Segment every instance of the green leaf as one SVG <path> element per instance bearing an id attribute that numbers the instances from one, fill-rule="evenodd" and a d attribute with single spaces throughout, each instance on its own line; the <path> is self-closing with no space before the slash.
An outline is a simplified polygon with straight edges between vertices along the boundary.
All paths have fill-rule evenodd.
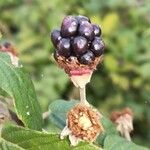
<path id="1" fill-rule="evenodd" d="M 118 133 L 115 126 L 114 125 L 108 118 L 104 117 L 102 117 L 101 122 L 104 128 L 104 132 L 98 136 L 97 140 L 96 141 L 98 144 L 103 146 L 105 138 L 109 135 L 112 134 L 118 134 Z"/>
<path id="2" fill-rule="evenodd" d="M 137 145 L 132 142 L 127 141 L 126 139 L 122 138 L 117 135 L 112 135 L 114 134 L 110 135 L 105 138 L 104 145 L 104 149 L 109 150 L 147 150 L 149 149 L 141 146 L 139 146 Z"/>
<path id="3" fill-rule="evenodd" d="M 74 100 L 69 101 L 61 100 L 56 100 L 58 101 L 54 101 L 51 105 L 50 103 L 49 109 L 50 113 L 49 120 L 54 124 L 61 129 L 63 129 L 65 127 L 66 123 L 67 112 L 76 104 L 80 101 Z"/>
<path id="4" fill-rule="evenodd" d="M 20 127 L 12 126 L 10 125 L 3 128 L 2 133 L 2 137 L 6 140 L 13 143 L 18 145 L 18 146 L 22 147 L 27 150 L 48 150 L 52 149 L 57 150 L 101 150 L 100 148 L 95 145 L 84 142 L 81 142 L 78 146 L 74 147 L 71 147 L 69 141 L 66 139 L 61 141 L 58 134 L 52 134 L 44 133 L 28 129 L 27 129 Z"/>
<path id="5" fill-rule="evenodd" d="M 14 144 L 4 140 L 5 139 L 0 138 L 0 150 L 24 150 L 24 149 Z"/>
<path id="6" fill-rule="evenodd" d="M 23 69 L 24 68 L 18 68 L 12 65 L 10 59 L 8 55 L 4 53 L 0 53 L 0 88 L 5 91 L 13 98 L 16 111 L 18 116 L 28 128 L 34 129 L 37 130 L 41 130 L 42 128 L 42 118 L 40 106 L 38 102 L 33 84 L 29 76 Z"/>
<path id="7" fill-rule="evenodd" d="M 107 117 L 103 117 L 101 120 L 102 125 L 105 127 L 105 132 L 108 134 L 117 134 L 117 131 L 115 126 Z"/>

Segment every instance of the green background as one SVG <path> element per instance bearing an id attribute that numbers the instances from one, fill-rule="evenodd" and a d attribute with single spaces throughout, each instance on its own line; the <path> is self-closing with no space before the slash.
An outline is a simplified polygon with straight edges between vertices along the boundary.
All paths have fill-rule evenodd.
<path id="1" fill-rule="evenodd" d="M 63 71 L 57 67 L 52 55 L 54 49 L 49 36 L 52 29 L 61 27 L 59 26 L 64 16 L 69 15 L 86 15 L 91 19 L 93 23 L 97 23 L 101 26 L 104 40 L 106 45 L 104 60 L 98 67 L 93 76 L 91 82 L 87 87 L 87 100 L 109 117 L 111 112 L 128 106 L 134 111 L 134 131 L 132 134 L 132 138 L 135 143 L 147 146 L 150 146 L 149 140 L 150 138 L 150 60 L 150 9 L 150 4 L 148 0 L 68 0 L 0 0 L 0 41 L 2 42 L 7 40 L 12 42 L 15 46 L 19 54 L 19 56 L 25 67 L 30 73 L 34 83 L 40 104 L 41 104 L 43 112 L 47 110 L 50 103 L 57 99 L 79 99 L 78 90 L 73 85 Z"/>

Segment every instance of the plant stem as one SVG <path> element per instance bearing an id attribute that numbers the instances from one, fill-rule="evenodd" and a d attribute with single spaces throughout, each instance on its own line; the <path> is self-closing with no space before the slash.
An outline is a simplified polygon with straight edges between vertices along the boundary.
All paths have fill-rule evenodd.
<path id="1" fill-rule="evenodd" d="M 80 94 L 80 100 L 82 104 L 87 105 L 86 94 L 86 86 L 82 87 L 84 88 L 79 88 Z"/>

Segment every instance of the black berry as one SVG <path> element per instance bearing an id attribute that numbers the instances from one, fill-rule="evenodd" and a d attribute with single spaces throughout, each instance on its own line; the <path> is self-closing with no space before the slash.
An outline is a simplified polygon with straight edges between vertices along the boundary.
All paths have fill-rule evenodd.
<path id="1" fill-rule="evenodd" d="M 99 26 L 95 24 L 93 26 L 95 36 L 100 36 L 101 34 L 101 30 Z"/>
<path id="2" fill-rule="evenodd" d="M 88 65 L 94 61 L 95 57 L 92 51 L 88 50 L 90 51 L 88 51 L 84 54 L 78 59 L 81 64 Z"/>
<path id="3" fill-rule="evenodd" d="M 64 56 L 65 57 L 69 57 L 71 53 L 71 51 L 70 47 L 71 47 L 70 43 L 70 39 L 62 38 L 59 43 L 57 47 L 58 49 L 58 54 Z"/>
<path id="4" fill-rule="evenodd" d="M 77 31 L 78 24 L 78 20 L 73 16 L 69 16 L 65 17 L 62 23 L 61 28 L 61 33 L 63 37 L 70 37 L 75 35 Z"/>
<path id="5" fill-rule="evenodd" d="M 92 52 L 96 55 L 94 56 L 99 56 L 103 54 L 105 45 L 104 44 L 104 43 L 101 38 L 97 37 L 96 36 L 91 45 L 91 51 L 94 51 Z"/>
<path id="6" fill-rule="evenodd" d="M 82 22 L 79 27 L 79 35 L 86 37 L 88 40 L 93 40 L 94 36 L 94 30 L 92 24 L 90 24 L 90 23 L 86 21 L 87 22 Z"/>
<path id="7" fill-rule="evenodd" d="M 85 21 L 90 22 L 90 19 L 89 18 L 85 16 L 80 15 L 76 17 L 78 21 L 80 24 Z"/>
<path id="8" fill-rule="evenodd" d="M 71 59 L 69 58 L 76 59 L 74 60 L 78 59 L 79 63 L 86 65 L 88 65 L 94 61 L 96 56 L 97 57 L 98 57 L 102 55 L 104 51 L 104 43 L 100 37 L 101 35 L 101 29 L 98 25 L 94 24 L 92 24 L 89 18 L 81 15 L 77 16 L 67 16 L 63 19 L 60 32 L 59 30 L 54 30 L 51 34 L 51 39 L 53 44 L 57 50 L 55 51 L 54 56 L 55 59 L 58 60 L 59 56 L 62 56 L 69 60 Z"/>
<path id="9" fill-rule="evenodd" d="M 88 42 L 86 38 L 81 36 L 78 36 L 74 38 L 72 46 L 73 46 L 73 50 L 76 55 L 79 56 L 81 54 L 85 53 L 87 51 L 88 47 Z"/>
<path id="10" fill-rule="evenodd" d="M 57 45 L 61 39 L 62 38 L 60 34 L 60 31 L 58 30 L 53 30 L 51 33 L 51 40 L 54 46 L 57 47 Z"/>

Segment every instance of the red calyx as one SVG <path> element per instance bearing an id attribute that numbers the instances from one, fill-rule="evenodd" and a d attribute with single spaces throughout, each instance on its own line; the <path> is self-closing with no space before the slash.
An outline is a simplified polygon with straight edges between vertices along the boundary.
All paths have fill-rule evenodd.
<path id="1" fill-rule="evenodd" d="M 91 72 L 91 70 L 89 69 L 83 69 L 83 68 L 79 70 L 74 69 L 76 70 L 71 70 L 70 72 L 70 76 L 80 76 L 86 74 L 90 74 Z"/>

